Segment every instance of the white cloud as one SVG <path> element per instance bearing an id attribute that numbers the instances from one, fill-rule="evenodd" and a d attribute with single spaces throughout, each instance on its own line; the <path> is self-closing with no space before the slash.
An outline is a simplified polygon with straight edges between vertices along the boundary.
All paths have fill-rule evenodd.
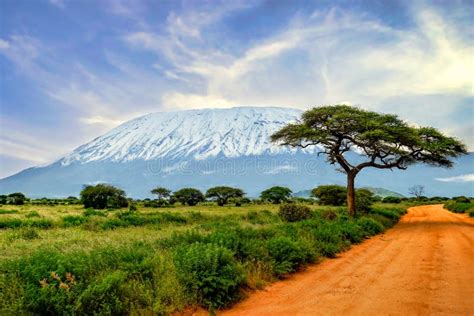
<path id="1" fill-rule="evenodd" d="M 58 7 L 62 9 L 65 7 L 65 1 L 63 0 L 49 0 L 49 2 L 53 5 Z"/>
<path id="2" fill-rule="evenodd" d="M 436 180 L 444 182 L 474 182 L 474 173 L 470 174 L 467 174 L 458 176 L 442 178 L 436 178 Z"/>

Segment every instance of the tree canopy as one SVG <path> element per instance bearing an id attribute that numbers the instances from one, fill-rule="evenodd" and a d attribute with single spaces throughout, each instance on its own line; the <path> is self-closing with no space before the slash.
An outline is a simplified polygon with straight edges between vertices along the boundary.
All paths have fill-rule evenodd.
<path id="1" fill-rule="evenodd" d="M 192 206 L 196 205 L 196 204 L 205 200 L 204 196 L 200 190 L 192 188 L 184 188 L 175 192 L 173 196 L 178 201 L 183 205 L 188 204 L 186 205 Z"/>
<path id="2" fill-rule="evenodd" d="M 286 201 L 291 197 L 292 191 L 292 190 L 286 187 L 276 186 L 275 186 L 263 191 L 262 191 L 260 196 L 262 200 L 270 201 L 271 202 L 275 204 L 279 204 L 284 201 Z"/>
<path id="3" fill-rule="evenodd" d="M 466 148 L 459 140 L 444 135 L 434 127 L 419 127 L 411 126 L 393 114 L 383 114 L 346 105 L 329 105 L 314 108 L 303 113 L 301 120 L 295 123 L 288 124 L 271 136 L 271 140 L 280 144 L 298 147 L 318 146 L 330 164 L 338 164 L 339 170 L 347 174 L 347 202 L 350 213 L 355 215 L 355 202 L 354 183 L 356 175 L 365 168 L 370 167 L 382 169 L 405 169 L 412 164 L 421 163 L 443 167 L 451 167 L 453 163 L 451 159 L 466 153 Z M 355 151 L 367 159 L 362 162 L 356 163 L 349 161 L 346 154 L 351 151 Z"/>
<path id="4" fill-rule="evenodd" d="M 162 200 L 167 199 L 169 198 L 171 194 L 171 190 L 168 189 L 163 187 L 156 187 L 150 191 L 151 193 L 157 196 L 158 200 Z"/>
<path id="5" fill-rule="evenodd" d="M 229 199 L 234 198 L 239 198 L 243 197 L 245 193 L 241 189 L 229 187 L 227 186 L 216 186 L 218 187 L 214 187 L 207 190 L 206 195 L 207 198 L 215 199 L 218 205 L 222 206 L 228 203 Z"/>
<path id="6" fill-rule="evenodd" d="M 124 191 L 115 187 L 111 185 L 105 184 L 98 184 L 94 186 L 92 185 L 86 185 L 80 193 L 81 200 L 85 208 L 91 207 L 96 209 L 115 208 L 125 207 L 129 205 Z"/>

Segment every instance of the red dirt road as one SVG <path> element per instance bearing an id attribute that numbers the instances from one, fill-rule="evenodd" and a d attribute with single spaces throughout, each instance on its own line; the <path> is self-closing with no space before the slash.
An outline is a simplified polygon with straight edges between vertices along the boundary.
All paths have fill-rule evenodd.
<path id="1" fill-rule="evenodd" d="M 221 315 L 352 315 L 474 315 L 474 220 L 462 215 L 443 210 L 442 205 L 411 207 L 408 212 L 397 225 L 386 233 L 372 238 L 342 254 L 338 258 L 326 260 L 292 276 L 287 280 L 274 283 L 262 291 L 257 292 Z"/>

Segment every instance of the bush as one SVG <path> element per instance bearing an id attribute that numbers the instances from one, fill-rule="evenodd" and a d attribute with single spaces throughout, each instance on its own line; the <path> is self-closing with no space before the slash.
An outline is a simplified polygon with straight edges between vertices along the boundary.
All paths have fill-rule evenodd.
<path id="1" fill-rule="evenodd" d="M 373 193 L 370 191 L 366 189 L 357 189 L 355 193 L 356 199 L 356 212 L 359 213 L 368 213 L 370 210 L 373 203 Z"/>
<path id="2" fill-rule="evenodd" d="M 467 203 L 461 202 L 449 201 L 443 205 L 443 206 L 452 212 L 457 213 L 464 213 L 468 211 L 469 209 L 474 208 L 474 203 Z"/>
<path id="3" fill-rule="evenodd" d="M 302 245 L 302 244 L 292 240 L 288 237 L 281 236 L 270 239 L 267 244 L 269 253 L 272 260 L 273 271 L 278 276 L 294 271 L 303 264 L 310 261 L 313 255 L 310 250 Z"/>
<path id="4" fill-rule="evenodd" d="M 474 217 L 474 209 L 472 209 L 468 211 L 469 218 L 470 217 Z"/>
<path id="5" fill-rule="evenodd" d="M 331 258 L 335 257 L 337 253 L 344 249 L 349 244 L 344 241 L 343 237 L 343 233 L 341 228 L 340 223 L 334 222 L 323 222 L 313 230 L 313 234 L 316 240 L 316 245 L 319 252 L 323 255 Z"/>
<path id="6" fill-rule="evenodd" d="M 326 205 L 341 206 L 345 204 L 347 196 L 346 195 L 347 190 L 345 187 L 337 185 L 321 185 L 311 191 L 311 196 L 318 198 L 320 205 Z"/>
<path id="7" fill-rule="evenodd" d="M 401 203 L 401 199 L 398 197 L 390 196 L 388 196 L 382 199 L 382 203 L 386 203 L 397 204 Z"/>
<path id="8" fill-rule="evenodd" d="M 311 214 L 311 212 L 310 208 L 304 205 L 292 204 L 284 204 L 279 207 L 279 215 L 282 220 L 288 222 L 294 222 L 304 220 L 310 218 Z"/>
<path id="9" fill-rule="evenodd" d="M 457 196 L 452 198 L 455 202 L 460 203 L 470 203 L 470 199 L 468 197 L 464 196 Z"/>
<path id="10" fill-rule="evenodd" d="M 83 216 L 81 216 L 67 215 L 62 218 L 62 226 L 65 227 L 70 227 L 79 226 L 86 222 L 87 220 L 87 218 Z"/>
<path id="11" fill-rule="evenodd" d="M 40 217 L 39 213 L 36 211 L 31 211 L 24 216 L 27 218 Z"/>
<path id="12" fill-rule="evenodd" d="M 108 214 L 104 211 L 102 211 L 96 210 L 92 208 L 88 208 L 83 211 L 83 214 L 85 217 L 96 216 L 106 217 L 107 215 Z"/>
<path id="13" fill-rule="evenodd" d="M 6 199 L 6 204 L 19 205 L 23 205 L 27 199 L 25 195 L 23 193 L 17 192 L 15 193 L 9 194 Z"/>
<path id="14" fill-rule="evenodd" d="M 245 277 L 242 269 L 234 259 L 231 251 L 223 247 L 213 244 L 207 244 L 195 243 L 190 245 L 181 247 L 175 253 L 174 260 L 179 277 L 189 292 L 196 294 L 196 302 L 212 309 L 225 306 L 237 299 L 239 295 L 239 287 L 243 284 Z"/>
<path id="15" fill-rule="evenodd" d="M 106 208 L 119 208 L 128 206 L 128 202 L 125 196 L 125 192 L 123 190 L 119 189 L 107 184 L 98 184 L 94 186 L 89 185 L 84 187 L 80 194 L 82 202 L 85 208 L 105 209 Z"/>
<path id="16" fill-rule="evenodd" d="M 372 218 L 366 217 L 362 217 L 357 220 L 357 224 L 362 228 L 366 235 L 366 236 L 370 236 L 383 232 L 385 229 L 383 225 L 379 222 Z"/>

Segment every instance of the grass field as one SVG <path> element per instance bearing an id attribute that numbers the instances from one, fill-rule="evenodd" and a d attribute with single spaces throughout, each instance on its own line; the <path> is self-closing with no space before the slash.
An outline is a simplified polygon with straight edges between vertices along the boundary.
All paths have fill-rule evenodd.
<path id="1" fill-rule="evenodd" d="M 278 215 L 278 205 L 250 205 L 239 207 L 207 205 L 190 207 L 156 208 L 140 208 L 132 213 L 126 209 L 106 211 L 85 210 L 81 205 L 57 206 L 1 206 L 0 214 L 0 314 L 27 312 L 39 314 L 79 314 L 88 313 L 111 314 L 129 314 L 146 313 L 167 314 L 197 305 L 213 310 L 225 307 L 240 299 L 246 293 L 278 279 L 324 257 L 331 257 L 370 236 L 379 233 L 395 224 L 406 209 L 403 205 L 376 205 L 370 213 L 351 219 L 342 208 L 308 205 L 312 211 L 310 219 L 292 223 L 283 222 Z"/>

